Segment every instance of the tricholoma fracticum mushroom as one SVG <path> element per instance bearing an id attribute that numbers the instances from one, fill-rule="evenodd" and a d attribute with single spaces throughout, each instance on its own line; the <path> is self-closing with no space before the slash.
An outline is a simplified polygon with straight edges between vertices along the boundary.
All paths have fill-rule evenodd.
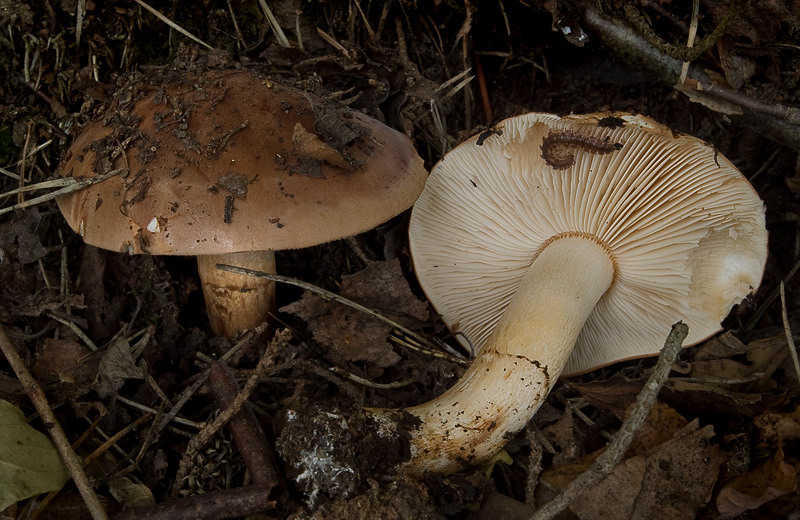
<path id="1" fill-rule="evenodd" d="M 400 466 L 413 473 L 454 471 L 488 459 L 531 419 L 560 375 L 580 373 L 621 360 L 657 354 L 673 323 L 682 320 L 689 325 L 688 346 L 715 334 L 729 311 L 759 285 L 768 251 L 763 202 L 736 168 L 712 147 L 695 138 L 677 134 L 647 118 L 623 113 L 560 117 L 544 114 L 528 114 L 504 121 L 499 132 L 478 143 L 477 136 L 456 147 L 435 166 L 411 215 L 410 240 L 415 270 L 427 296 L 449 326 L 464 335 L 478 351 L 476 359 L 457 384 L 433 401 L 403 410 L 369 409 L 382 431 L 392 432 L 401 421 L 410 426 L 410 459 Z"/>
<path id="2" fill-rule="evenodd" d="M 422 189 L 427 174 L 408 137 L 356 111 L 331 104 L 296 89 L 275 84 L 254 73 L 235 70 L 210 72 L 198 78 L 169 68 L 119 91 L 104 116 L 86 127 L 72 145 L 58 172 L 63 176 L 85 177 L 120 169 L 122 174 L 57 200 L 65 219 L 90 245 L 132 254 L 183 255 L 197 256 L 212 332 L 230 338 L 265 321 L 274 304 L 274 284 L 268 280 L 217 270 L 214 264 L 223 263 L 274 273 L 274 250 L 307 247 L 364 232 L 409 208 Z"/>

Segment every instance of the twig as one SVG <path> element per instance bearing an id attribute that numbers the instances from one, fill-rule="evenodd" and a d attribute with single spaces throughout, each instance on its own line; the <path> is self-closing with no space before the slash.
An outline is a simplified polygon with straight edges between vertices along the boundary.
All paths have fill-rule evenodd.
<path id="1" fill-rule="evenodd" d="M 487 83 L 480 58 L 477 54 L 473 54 L 473 60 L 478 81 L 479 90 L 483 109 L 486 120 L 486 124 L 490 125 L 493 119 L 493 113 L 491 105 L 491 101 L 489 96 Z"/>
<path id="2" fill-rule="evenodd" d="M 364 386 L 380 389 L 390 389 L 399 388 L 413 384 L 416 380 L 399 381 L 388 383 L 380 383 L 374 382 L 351 373 L 345 370 L 335 366 L 329 368 L 330 371 Z"/>
<path id="3" fill-rule="evenodd" d="M 273 454 L 263 430 L 251 408 L 245 403 L 231 419 L 228 425 L 237 448 L 243 459 L 254 484 L 266 486 L 269 490 L 280 484 L 281 480 L 277 471 Z M 209 379 L 210 389 L 220 409 L 225 410 L 233 406 L 240 391 L 233 373 L 224 363 L 215 362 L 210 366 Z"/>
<path id="4" fill-rule="evenodd" d="M 275 502 L 269 499 L 269 488 L 265 486 L 250 485 L 237 489 L 213 491 L 204 494 L 171 500 L 167 502 L 151 506 L 138 507 L 123 512 L 117 515 L 114 520 L 218 520 L 237 517 L 243 517 L 265 512 L 275 508 Z"/>
<path id="5" fill-rule="evenodd" d="M 667 84 L 677 87 L 684 92 L 690 91 L 693 96 L 724 101 L 740 107 L 746 111 L 742 116 L 730 116 L 741 124 L 750 125 L 773 139 L 796 149 L 800 149 L 800 133 L 797 128 L 800 124 L 800 109 L 775 103 L 766 103 L 717 83 L 700 67 L 695 65 L 690 66 L 689 77 L 695 80 L 695 89 L 687 89 L 685 85 L 677 85 L 681 70 L 682 62 L 660 50 L 649 42 L 639 33 L 626 23 L 603 14 L 593 2 L 588 1 L 584 3 L 585 9 L 583 19 L 584 27 L 615 53 L 621 59 L 652 75 Z M 699 45 L 692 49 L 700 49 Z"/>
<path id="6" fill-rule="evenodd" d="M 561 494 L 538 510 L 530 520 L 547 520 L 553 518 L 566 508 L 573 500 L 605 479 L 621 461 L 634 436 L 645 420 L 657 398 L 658 394 L 666 379 L 688 333 L 688 326 L 679 321 L 673 326 L 651 374 L 618 432 L 614 436 L 604 451 L 586 471 L 573 480 Z"/>
<path id="7" fill-rule="evenodd" d="M 370 42 L 376 42 L 377 40 L 375 31 L 373 30 L 369 21 L 360 4 L 360 0 L 355 0 L 355 5 L 361 16 L 365 27 L 369 35 Z"/>
<path id="8" fill-rule="evenodd" d="M 19 209 L 36 205 L 56 198 L 69 193 L 83 189 L 93 184 L 104 181 L 125 171 L 125 169 L 116 169 L 95 177 L 80 179 L 69 178 L 61 180 L 54 180 L 36 184 L 1 194 L 2 195 L 7 195 L 58 186 L 66 186 L 62 188 L 49 193 L 12 206 L 0 209 L 0 215 Z"/>
<path id="9" fill-rule="evenodd" d="M 24 188 L 25 184 L 25 172 L 27 160 L 27 152 L 30 140 L 33 123 L 32 121 L 28 121 L 27 126 L 27 132 L 22 155 L 23 156 L 20 173 L 19 182 L 20 189 Z M 24 196 L 21 190 L 18 194 L 18 203 L 20 204 L 24 203 Z"/>
<path id="10" fill-rule="evenodd" d="M 51 318 L 70 328 L 76 336 L 77 336 L 93 351 L 99 350 L 92 340 L 73 322 L 64 318 L 59 316 L 52 312 L 47 312 L 46 315 Z"/>
<path id="11" fill-rule="evenodd" d="M 79 46 L 81 42 L 82 30 L 86 13 L 86 0 L 78 0 L 76 8 L 76 23 L 75 32 L 76 42 Z"/>
<path id="12" fill-rule="evenodd" d="M 341 44 L 332 36 L 317 26 L 317 32 L 319 36 L 329 44 L 340 52 L 349 59 L 351 56 L 347 49 Z"/>
<path id="13" fill-rule="evenodd" d="M 786 304 L 785 289 L 783 281 L 780 282 L 780 293 L 782 308 L 782 319 L 788 346 L 793 362 L 799 381 L 800 379 L 800 363 L 793 338 L 793 336 L 788 317 Z"/>
<path id="14" fill-rule="evenodd" d="M 711 49 L 724 34 L 728 24 L 740 12 L 744 0 L 733 0 L 726 14 L 712 33 L 704 37 L 702 41 L 696 46 L 681 47 L 666 42 L 660 38 L 650 26 L 645 18 L 638 11 L 634 5 L 629 4 L 624 7 L 624 12 L 627 18 L 644 37 L 652 45 L 674 58 L 686 62 L 691 62 L 707 51 Z"/>
<path id="15" fill-rule="evenodd" d="M 473 69 L 468 68 L 440 85 L 434 89 L 435 94 L 441 92 L 444 88 L 448 87 L 457 81 L 459 82 L 454 86 L 439 99 L 440 103 L 444 103 L 448 99 L 456 94 L 472 81 L 475 76 L 468 75 Z"/>
<path id="16" fill-rule="evenodd" d="M 699 22 L 698 18 L 699 16 L 699 0 L 693 0 L 693 4 L 692 15 L 686 47 L 690 50 L 693 46 L 696 38 Z M 684 61 L 682 65 L 681 74 L 678 83 L 684 85 L 691 61 Z"/>
<path id="17" fill-rule="evenodd" d="M 184 478 L 191 469 L 191 461 L 199 451 L 213 436 L 223 426 L 230 421 L 233 416 L 238 413 L 257 385 L 261 376 L 274 365 L 273 346 L 284 339 L 282 335 L 276 335 L 246 382 L 242 391 L 238 393 L 232 402 L 213 420 L 205 425 L 190 441 L 182 457 L 174 484 L 173 493 L 177 492 L 181 486 Z"/>
<path id="18" fill-rule="evenodd" d="M 731 385 L 744 384 L 758 381 L 764 376 L 764 372 L 756 372 L 745 377 L 732 379 L 720 378 L 694 377 L 682 377 L 670 378 L 665 384 L 670 385 L 673 383 L 695 383 L 707 385 Z"/>
<path id="19" fill-rule="evenodd" d="M 259 3 L 269 23 L 275 34 L 278 44 L 285 48 L 289 48 L 290 44 L 278 22 L 265 0 L 259 0 Z"/>
<path id="20" fill-rule="evenodd" d="M 162 430 L 172 421 L 182 408 L 194 394 L 206 381 L 208 377 L 208 369 L 199 374 L 196 381 L 182 392 L 169 412 L 164 415 L 153 430 L 156 434 Z M 219 357 L 223 362 L 231 358 L 234 354 L 238 352 L 254 338 L 263 333 L 265 326 L 259 326 L 245 335 L 228 351 Z"/>
<path id="21" fill-rule="evenodd" d="M 465 366 L 469 366 L 469 360 L 452 347 L 440 339 L 434 336 L 428 343 L 424 345 L 418 342 L 415 338 L 405 336 L 400 330 L 394 329 L 389 334 L 387 340 L 391 342 L 402 346 L 406 348 L 420 352 L 427 355 L 444 359 Z M 445 351 L 436 350 L 428 346 L 431 342 L 438 348 Z M 474 353 L 474 350 L 469 351 Z"/>
<path id="22" fill-rule="evenodd" d="M 780 286 L 779 286 L 772 289 L 768 295 L 764 298 L 759 308 L 754 312 L 752 317 L 747 322 L 744 327 L 745 330 L 749 331 L 753 329 L 763 316 L 767 309 L 779 296 Z M 800 269 L 800 258 L 799 258 L 783 279 L 781 283 L 789 283 Z"/>
<path id="23" fill-rule="evenodd" d="M 404 334 L 416 340 L 422 345 L 431 345 L 425 338 L 414 332 L 370 309 L 337 294 L 323 289 L 312 284 L 305 282 L 286 276 L 270 274 L 259 271 L 223 264 L 216 264 L 216 268 L 222 270 L 240 274 L 263 278 L 299 287 L 317 294 L 327 299 L 338 302 L 370 315 L 400 331 Z M 464 360 L 453 357 L 451 361 L 462 364 Z"/>
<path id="24" fill-rule="evenodd" d="M 148 413 L 157 414 L 158 410 L 152 408 L 121 396 L 122 395 L 117 395 L 115 399 L 124 404 Z M 198 423 L 190 420 L 174 416 L 170 416 L 166 423 L 173 421 L 178 424 L 195 428 L 199 430 L 203 427 L 203 423 Z M 162 423 L 164 420 L 162 417 Z"/>
<path id="25" fill-rule="evenodd" d="M 165 23 L 175 30 L 199 44 L 213 51 L 213 47 L 191 34 L 154 8 L 150 6 L 142 0 L 133 0 L 138 4 L 150 12 L 163 22 Z"/>
<path id="26" fill-rule="evenodd" d="M 240 49 L 245 49 L 247 46 L 238 24 L 233 8 L 231 4 L 231 0 L 227 0 L 227 4 L 236 35 L 237 35 L 237 44 Z"/>
<path id="27" fill-rule="evenodd" d="M 530 427 L 526 427 L 525 432 L 530 448 L 530 455 L 528 461 L 528 467 L 526 479 L 525 496 L 525 503 L 531 507 L 535 507 L 535 490 L 537 486 L 542 469 L 543 448 L 542 443 L 538 441 L 535 430 Z"/>
<path id="28" fill-rule="evenodd" d="M 113 435 L 91 453 L 85 457 L 82 463 L 84 467 L 86 467 L 97 458 L 104 454 L 122 438 L 125 436 L 138 426 L 152 417 L 152 413 L 146 413 Z"/>
<path id="29" fill-rule="evenodd" d="M 41 388 L 28 371 L 18 353 L 15 346 L 5 332 L 4 328 L 0 324 L 0 348 L 14 371 L 16 375 L 46 426 L 55 445 L 66 465 L 91 515 L 94 520 L 104 520 L 108 517 L 83 468 L 81 460 L 72 448 L 66 435 L 48 403 L 45 395 Z"/>

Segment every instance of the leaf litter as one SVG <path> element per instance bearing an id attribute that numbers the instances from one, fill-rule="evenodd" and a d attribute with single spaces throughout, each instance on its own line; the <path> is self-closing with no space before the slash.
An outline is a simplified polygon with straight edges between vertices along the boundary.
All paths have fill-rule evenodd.
<path id="1" fill-rule="evenodd" d="M 580 517 L 679 518 L 787 517 L 797 510 L 798 384 L 772 290 L 782 278 L 786 284 L 789 328 L 798 328 L 796 262 L 797 221 L 797 144 L 772 130 L 769 113 L 759 135 L 749 125 L 733 126 L 743 108 L 782 108 L 799 100 L 795 45 L 799 13 L 786 1 L 748 3 L 701 60 L 725 88 L 746 96 L 745 105 L 725 105 L 732 115 L 718 115 L 606 59 L 608 54 L 594 46 L 603 36 L 595 32 L 576 59 L 563 52 L 563 23 L 582 25 L 581 13 L 565 3 L 548 2 L 543 11 L 526 2 L 436 4 L 436 9 L 407 2 L 308 4 L 269 2 L 292 47 L 279 46 L 263 28 L 264 17 L 233 3 L 225 9 L 198 10 L 148 3 L 178 26 L 218 49 L 208 54 L 187 45 L 161 20 L 132 5 L 79 2 L 79 12 L 67 3 L 8 0 L 0 6 L 3 45 L 11 51 L 0 54 L 4 97 L 0 109 L 0 164 L 5 215 L 0 218 L 0 323 L 25 355 L 73 441 L 84 436 L 93 447 L 140 418 L 144 424 L 114 440 L 102 463 L 92 462 L 88 469 L 95 481 L 109 513 L 115 512 L 130 481 L 148 502 L 169 503 L 178 461 L 188 442 L 216 411 L 202 378 L 210 359 L 220 358 L 237 345 L 207 335 L 193 270 L 188 262 L 116 255 L 84 246 L 60 220 L 51 200 L 23 210 L 9 209 L 30 193 L 19 188 L 47 182 L 76 129 L 94 117 L 129 72 L 170 63 L 197 71 L 222 65 L 251 67 L 379 118 L 412 136 L 430 167 L 460 136 L 485 131 L 500 117 L 530 110 L 582 113 L 611 108 L 644 112 L 676 129 L 702 136 L 735 161 L 766 201 L 773 248 L 763 290 L 730 319 L 731 332 L 684 352 L 624 460 L 602 483 L 573 502 L 570 514 Z M 569 381 L 557 389 L 531 426 L 548 446 L 541 454 L 542 474 L 529 462 L 535 450 L 522 434 L 506 447 L 511 465 L 497 463 L 488 471 L 420 481 L 366 477 L 352 484 L 352 498 L 324 499 L 311 511 L 303 494 L 290 485 L 275 492 L 276 516 L 330 518 L 499 518 L 481 505 L 495 490 L 528 514 L 526 480 L 535 491 L 530 501 L 540 506 L 598 456 L 641 389 L 652 361 L 622 363 Z M 297 404 L 321 402 L 358 408 L 363 403 L 414 405 L 445 389 L 461 373 L 460 365 L 423 356 L 387 340 L 392 327 L 320 297 L 295 293 L 280 302 L 294 314 L 281 314 L 296 330 L 273 357 L 275 371 L 262 376 L 250 399 L 272 445 L 283 413 Z M 341 243 L 284 255 L 297 277 L 318 281 L 418 332 L 444 334 L 420 298 L 402 241 L 391 249 L 400 259 L 363 265 L 361 256 L 342 252 Z M 223 432 L 200 449 L 195 493 L 247 489 L 247 471 Z M 690 13 L 674 1 L 639 5 L 663 41 L 683 46 Z M 246 378 L 267 348 L 264 340 L 249 338 L 229 361 L 238 379 Z M 347 124 L 322 114 L 317 129 L 327 146 L 347 158 Z M 0 361 L 0 396 L 33 413 L 13 372 Z M 725 17 L 731 3 L 701 2 L 700 36 L 710 34 Z M 403 234 L 403 221 L 365 235 L 372 259 L 384 259 L 383 241 Z M 80 506 L 75 518 L 89 514 L 70 485 L 44 511 Z M 333 366 L 369 381 L 412 381 L 401 389 L 367 386 L 330 371 Z M 606 16 L 623 21 L 621 6 L 602 1 Z M 155 331 L 143 347 L 134 342 L 150 326 Z M 76 330 L 100 347 L 93 355 Z M 489 79 L 481 89 L 472 78 Z M 471 66 L 480 58 L 481 73 Z"/>

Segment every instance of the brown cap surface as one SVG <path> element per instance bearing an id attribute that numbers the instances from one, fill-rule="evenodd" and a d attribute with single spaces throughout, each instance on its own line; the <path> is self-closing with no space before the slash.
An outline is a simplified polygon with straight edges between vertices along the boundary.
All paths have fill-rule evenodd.
<path id="1" fill-rule="evenodd" d="M 690 330 L 686 345 L 693 344 L 715 333 L 731 308 L 759 285 L 768 252 L 763 203 L 740 172 L 712 147 L 693 137 L 677 134 L 647 118 L 625 114 L 601 114 L 561 117 L 545 114 L 528 114 L 503 121 L 500 135 L 492 135 L 478 145 L 474 137 L 450 152 L 435 166 L 411 216 L 410 239 L 415 269 L 423 289 L 448 326 L 463 333 L 478 351 L 509 304 L 524 274 L 549 241 L 572 234 L 592 238 L 606 248 L 615 263 L 615 278 L 586 321 L 564 373 L 582 372 L 623 359 L 657 354 L 673 323 L 684 319 Z"/>
<path id="2" fill-rule="evenodd" d="M 171 71 L 160 84 L 133 87 L 116 95 L 114 107 L 101 119 L 88 125 L 77 138 L 59 168 L 61 176 L 88 177 L 122 167 L 127 173 L 58 199 L 59 207 L 72 228 L 88 243 L 106 249 L 132 253 L 187 255 L 219 254 L 255 250 L 301 248 L 357 234 L 391 218 L 411 206 L 424 185 L 427 173 L 409 138 L 360 113 L 319 100 L 296 89 L 278 85 L 253 73 L 241 71 L 213 72 L 198 78 Z"/>

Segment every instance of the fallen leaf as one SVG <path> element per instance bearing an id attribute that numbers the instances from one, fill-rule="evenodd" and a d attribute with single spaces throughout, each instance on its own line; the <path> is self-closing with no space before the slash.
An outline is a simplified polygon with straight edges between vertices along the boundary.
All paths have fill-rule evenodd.
<path id="1" fill-rule="evenodd" d="M 636 432 L 629 449 L 629 454 L 638 455 L 645 453 L 662 444 L 668 441 L 676 435 L 690 423 L 673 408 L 665 403 L 657 401 L 651 409 L 642 427 Z"/>
<path id="2" fill-rule="evenodd" d="M 784 461 L 783 449 L 779 446 L 771 456 L 743 475 L 735 478 L 724 486 L 717 496 L 716 505 L 722 519 L 731 518 L 755 509 L 776 498 L 797 491 L 797 482 L 795 468 Z"/>
<path id="3" fill-rule="evenodd" d="M 780 33 L 787 27 L 795 28 L 800 27 L 800 20 L 797 15 L 790 10 L 792 3 L 781 0 L 760 0 L 756 2 L 743 2 L 741 12 L 732 19 L 726 28 L 726 34 L 739 41 L 747 41 L 749 45 L 756 45 L 778 41 Z M 711 15 L 713 26 L 718 25 L 727 14 L 732 2 L 710 2 L 704 5 Z M 697 36 L 702 37 L 702 33 Z"/>
<path id="4" fill-rule="evenodd" d="M 566 408 L 565 412 L 561 418 L 553 424 L 545 428 L 543 432 L 549 441 L 555 446 L 561 449 L 554 455 L 553 462 L 554 466 L 560 466 L 576 458 L 580 453 L 580 443 L 577 438 L 574 429 L 574 419 L 570 408 Z"/>
<path id="5" fill-rule="evenodd" d="M 391 367 L 401 359 L 386 339 L 392 327 L 363 312 L 342 304 L 328 301 L 307 291 L 300 300 L 284 307 L 280 311 L 297 315 L 308 323 L 316 341 L 330 347 L 327 355 L 332 362 L 339 364 L 350 362 L 365 362 L 379 368 Z M 371 263 L 363 271 L 342 278 L 341 295 L 375 311 L 407 327 L 413 327 L 427 319 L 427 305 L 415 297 L 403 276 L 398 260 Z"/>
<path id="6" fill-rule="evenodd" d="M 698 416 L 708 413 L 727 415 L 731 417 L 755 416 L 767 409 L 779 407 L 785 404 L 789 397 L 784 390 L 774 393 L 758 392 L 752 393 L 729 390 L 720 385 L 682 381 L 678 378 L 668 380 L 659 397 L 685 414 L 689 415 Z"/>
<path id="7" fill-rule="evenodd" d="M 608 380 L 585 383 L 576 383 L 570 382 L 570 386 L 579 392 L 583 398 L 597 409 L 611 412 L 619 418 L 623 417 L 629 405 L 634 401 L 644 385 L 645 379 L 631 380 L 619 374 L 615 374 Z"/>
<path id="8" fill-rule="evenodd" d="M 26 423 L 24 414 L 20 410 L 4 400 L 0 400 L 0 511 L 21 500 L 35 495 L 60 489 L 66 482 L 70 476 L 60 456 L 49 438 Z"/>
<path id="9" fill-rule="evenodd" d="M 57 289 L 42 288 L 34 294 L 21 295 L 17 298 L 7 298 L 6 295 L 0 295 L 0 319 L 5 322 L 12 322 L 20 317 L 37 317 L 48 311 L 53 311 L 61 308 L 65 306 L 70 306 L 76 308 L 83 308 L 83 297 L 76 294 L 59 294 Z"/>
<path id="10" fill-rule="evenodd" d="M 742 341 L 737 338 L 729 331 L 724 333 L 710 338 L 699 346 L 697 352 L 693 357 L 695 361 L 704 361 L 716 359 L 728 359 L 736 355 L 746 352 L 749 348 Z"/>
<path id="11" fill-rule="evenodd" d="M 0 248 L 6 251 L 15 251 L 15 255 L 21 264 L 34 262 L 44 257 L 47 253 L 47 249 L 41 244 L 37 230 L 42 219 L 37 208 L 32 207 L 16 213 L 11 220 L 0 225 Z"/>
<path id="12" fill-rule="evenodd" d="M 782 445 L 784 441 L 800 439 L 800 405 L 793 412 L 785 413 L 766 413 L 754 418 L 753 423 L 758 429 L 762 439 L 760 444 L 765 447 L 774 445 L 777 443 Z"/>
<path id="13" fill-rule="evenodd" d="M 694 519 L 699 511 L 709 500 L 721 466 L 725 458 L 717 446 L 709 442 L 715 434 L 711 425 L 698 429 L 699 420 L 695 420 L 675 434 L 673 438 L 644 454 L 629 458 L 613 470 L 611 474 L 596 487 L 584 493 L 569 507 L 580 519 L 617 518 L 631 519 L 638 518 L 652 518 L 653 512 L 658 510 L 658 517 L 663 520 Z"/>
<path id="14" fill-rule="evenodd" d="M 114 478 L 108 483 L 109 493 L 117 500 L 124 510 L 136 507 L 146 506 L 155 504 L 155 499 L 150 489 L 145 485 L 139 482 L 136 482 L 125 476 L 119 476 Z"/>
<path id="15" fill-rule="evenodd" d="M 99 360 L 98 356 L 92 356 L 92 351 L 80 342 L 72 339 L 64 339 L 46 338 L 37 354 L 32 370 L 33 375 L 39 383 L 55 391 L 58 401 L 66 401 L 74 399 L 89 390 L 96 377 Z"/>
<path id="16" fill-rule="evenodd" d="M 571 383 L 570 386 L 579 391 L 585 399 L 599 410 L 611 412 L 622 422 L 625 418 L 628 410 L 633 404 L 646 379 L 630 380 L 618 375 L 606 381 L 579 384 Z M 678 431 L 687 425 L 686 419 L 672 407 L 658 400 L 651 409 L 644 423 L 634 437 L 629 450 L 630 454 L 638 454 L 664 442 L 671 438 Z"/>
<path id="17" fill-rule="evenodd" d="M 106 398 L 117 392 L 128 379 L 139 379 L 144 378 L 141 369 L 137 367 L 132 356 L 129 342 L 121 336 L 114 339 L 102 357 L 99 365 L 97 378 L 92 388 L 102 397 Z"/>

